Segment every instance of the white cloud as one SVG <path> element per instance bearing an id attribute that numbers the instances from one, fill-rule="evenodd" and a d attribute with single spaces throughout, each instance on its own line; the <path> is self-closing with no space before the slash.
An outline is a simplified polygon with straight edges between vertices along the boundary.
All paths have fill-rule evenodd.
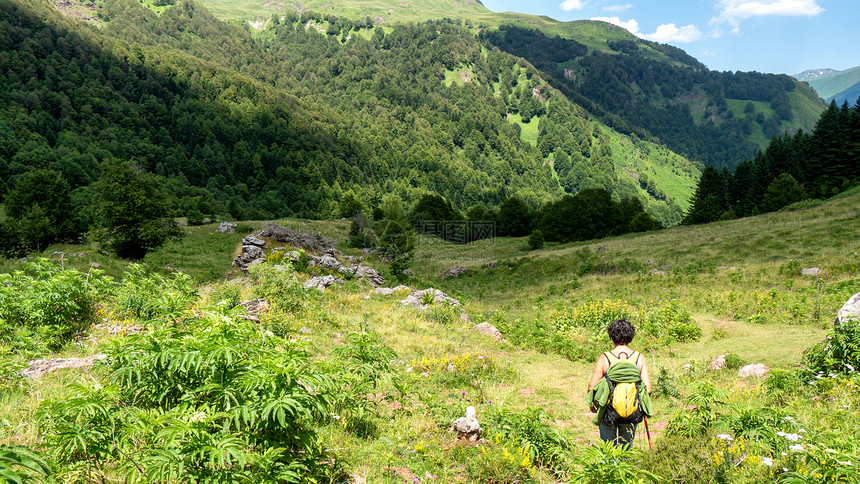
<path id="1" fill-rule="evenodd" d="M 583 9 L 586 3 L 582 0 L 565 0 L 559 5 L 562 10 L 568 11 L 575 10 L 579 10 Z"/>
<path id="2" fill-rule="evenodd" d="M 654 33 L 648 34 L 640 32 L 638 22 L 634 19 L 624 21 L 617 17 L 593 17 L 589 20 L 598 21 L 603 21 L 624 28 L 634 35 L 644 39 L 664 43 L 687 43 L 702 39 L 702 32 L 693 24 L 678 28 L 674 23 L 660 25 Z"/>
<path id="3" fill-rule="evenodd" d="M 662 43 L 687 43 L 702 39 L 702 32 L 692 24 L 679 28 L 673 23 L 659 25 L 655 33 L 642 35 L 644 39 Z"/>
<path id="4" fill-rule="evenodd" d="M 627 21 L 621 21 L 619 17 L 593 17 L 589 20 L 597 21 L 601 21 L 609 23 L 618 26 L 627 30 L 631 33 L 635 35 L 640 36 L 638 23 L 635 19 L 631 19 Z"/>
<path id="5" fill-rule="evenodd" d="M 817 4 L 817 0 L 761 0 L 757 1 L 745 0 L 718 0 L 719 15 L 711 19 L 712 24 L 726 23 L 730 25 L 734 34 L 739 33 L 740 21 L 759 16 L 816 16 L 825 10 Z"/>
<path id="6" fill-rule="evenodd" d="M 604 6 L 603 9 L 604 11 L 617 12 L 624 11 L 629 9 L 633 7 L 633 5 L 628 3 L 629 4 L 619 5 L 614 5 Z"/>

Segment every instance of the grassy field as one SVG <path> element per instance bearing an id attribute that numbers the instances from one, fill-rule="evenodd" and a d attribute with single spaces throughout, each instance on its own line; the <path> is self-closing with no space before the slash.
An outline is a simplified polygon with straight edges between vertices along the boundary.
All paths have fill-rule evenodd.
<path id="1" fill-rule="evenodd" d="M 687 412 L 685 400 L 698 385 L 709 384 L 725 392 L 728 404 L 717 412 L 731 421 L 734 412 L 755 411 L 757 405 L 774 405 L 808 429 L 807 441 L 829 442 L 846 432 L 838 405 L 820 407 L 806 393 L 765 396 L 765 380 L 740 379 L 734 371 L 704 372 L 712 357 L 729 352 L 745 363 L 764 363 L 774 370 L 795 371 L 805 350 L 823 339 L 838 307 L 860 288 L 860 227 L 857 223 L 860 189 L 827 201 L 759 217 L 565 245 L 549 244 L 542 250 L 527 251 L 525 238 L 498 238 L 467 245 L 455 245 L 420 237 L 408 285 L 413 288 L 438 287 L 459 300 L 470 321 L 463 320 L 458 311 L 435 306 L 425 310 L 404 307 L 399 301 L 407 292 L 388 296 L 370 294 L 369 288 L 352 281 L 319 295 L 300 296 L 287 310 L 276 308 L 261 316 L 263 328 L 305 339 L 315 358 L 326 362 L 344 346 L 346 335 L 356 331 L 376 335 L 395 352 L 383 382 L 372 392 L 360 432 L 348 406 L 342 419 L 320 423 L 317 431 L 343 470 L 372 482 L 517 482 L 554 483 L 568 479 L 589 460 L 585 451 L 598 437 L 582 399 L 595 355 L 609 347 L 604 335 L 583 339 L 583 333 L 555 333 L 554 324 L 567 311 L 612 304 L 638 323 L 666 308 L 687 315 L 701 334 L 688 340 L 643 333 L 632 345 L 643 350 L 655 376 L 663 368 L 661 385 L 677 385 L 678 394 L 657 396 L 650 430 L 656 449 L 650 452 L 642 428 L 634 446 L 644 453 L 633 457 L 635 464 L 666 476 L 673 471 L 662 464 L 662 441 L 678 443 L 679 436 L 666 436 L 667 428 Z M 214 225 L 186 228 L 187 236 L 147 256 L 149 267 L 180 269 L 202 282 L 195 308 L 210 306 L 229 293 L 244 299 L 274 294 L 272 288 L 250 279 L 223 282 L 242 234 L 215 234 Z M 34 423 L 42 400 L 66 397 L 68 382 L 105 378 L 102 370 L 56 372 L 39 380 L 0 385 L 0 442 L 42 448 L 42 436 Z M 536 420 L 569 443 L 570 461 L 552 469 L 523 458 L 523 441 L 537 442 L 535 436 L 518 427 L 521 418 Z M 494 444 L 462 445 L 446 428 L 472 404 Z M 349 225 L 347 221 L 282 220 L 278 223 L 345 241 Z M 68 264 L 86 269 L 91 261 L 119 274 L 128 263 L 111 260 L 90 247 L 54 247 L 69 254 L 89 251 L 86 256 L 68 257 Z M 63 348 L 62 357 L 100 352 L 109 335 L 102 329 L 94 329 L 89 336 Z M 721 482 L 770 482 L 767 468 L 751 458 Z M 491 322 L 503 332 L 506 342 L 479 336 L 470 328 L 479 322 Z M 104 301 L 101 315 L 120 324 L 134 323 L 114 302 Z M 495 422 L 506 422 L 526 440 L 503 440 Z M 844 385 L 840 393 L 825 393 L 850 406 L 860 398 Z M 688 458 L 697 471 L 721 472 L 710 459 Z M 441 271 L 456 266 L 467 268 L 466 275 L 441 280 Z M 720 452 L 711 435 L 703 434 L 700 446 L 707 452 Z M 816 266 L 824 271 L 818 277 L 801 277 L 799 269 Z M 764 444 L 750 441 L 749 455 L 765 455 Z M 104 469 L 109 481 L 119 479 L 117 466 Z M 248 222 L 249 228 L 261 228 L 265 222 Z M 359 255 L 358 250 L 340 246 L 348 254 Z M 6 272 L 21 263 L 6 261 Z M 802 463 L 785 461 L 793 470 Z"/>

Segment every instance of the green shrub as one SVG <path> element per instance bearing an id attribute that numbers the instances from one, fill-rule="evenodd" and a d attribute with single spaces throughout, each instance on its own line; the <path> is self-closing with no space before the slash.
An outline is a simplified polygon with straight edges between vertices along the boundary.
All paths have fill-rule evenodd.
<path id="1" fill-rule="evenodd" d="M 726 482 L 723 477 L 716 474 L 711 466 L 717 451 L 712 440 L 708 440 L 698 436 L 694 437 L 679 435 L 667 435 L 655 441 L 653 450 L 645 455 L 639 464 L 645 469 L 658 476 L 665 482 L 683 482 L 707 484 Z"/>
<path id="2" fill-rule="evenodd" d="M 597 445 L 586 448 L 574 461 L 574 469 L 570 472 L 571 482 L 586 484 L 602 484 L 606 483 L 629 484 L 640 484 L 646 481 L 660 482 L 659 478 L 647 470 L 636 465 L 635 461 L 641 459 L 643 451 L 633 448 L 628 449 L 622 446 L 616 446 L 608 442 L 600 441 Z"/>
<path id="3" fill-rule="evenodd" d="M 12 346 L 35 349 L 41 344 L 52 350 L 58 350 L 78 332 L 86 329 L 95 315 L 97 296 L 107 291 L 111 280 L 98 270 L 85 273 L 74 270 L 64 270 L 45 258 L 24 265 L 23 270 L 8 274 L 0 274 L 0 341 Z"/>
<path id="4" fill-rule="evenodd" d="M 65 473 L 84 472 L 88 480 L 100 480 L 117 471 L 131 482 L 203 481 L 212 482 L 297 482 L 326 473 L 324 461 L 329 459 L 313 426 L 329 414 L 333 381 L 312 364 L 303 343 L 282 340 L 244 319 L 234 319 L 225 314 L 205 313 L 198 317 L 114 341 L 105 349 L 109 384 L 71 385 L 67 397 L 41 403 L 38 422 L 46 444 Z M 116 471 L 104 465 L 107 461 L 121 463 Z"/>
<path id="5" fill-rule="evenodd" d="M 812 372 L 820 372 L 853 373 L 860 368 L 860 322 L 853 322 L 843 323 L 831 330 L 824 340 L 815 345 L 804 353 L 803 362 Z"/>
<path id="6" fill-rule="evenodd" d="M 246 223 L 237 223 L 234 229 L 236 233 L 243 234 L 247 234 L 252 232 L 256 229 L 251 225 Z"/>
<path id="7" fill-rule="evenodd" d="M 653 396 L 658 397 L 671 397 L 676 398 L 680 396 L 680 392 L 677 385 L 677 378 L 666 368 L 661 366 L 657 372 L 652 391 Z"/>
<path id="8" fill-rule="evenodd" d="M 550 469 L 559 470 L 568 467 L 571 456 L 572 444 L 554 428 L 548 425 L 542 409 L 538 408 L 529 408 L 520 413 L 493 406 L 492 410 L 485 415 L 482 426 L 486 429 L 484 435 L 494 442 L 514 444 L 518 448 L 526 449 L 529 453 L 531 462 Z"/>
<path id="9" fill-rule="evenodd" d="M 50 463 L 41 456 L 29 448 L 22 446 L 18 446 L 10 447 L 3 445 L 0 448 L 0 477 L 6 482 L 20 484 L 32 482 L 44 482 L 44 478 L 50 477 L 52 473 L 52 469 Z"/>
<path id="10" fill-rule="evenodd" d="M 533 250 L 541 249 L 544 244 L 544 238 L 543 233 L 539 230 L 535 230 L 530 233 L 528 240 L 529 247 Z"/>
<path id="11" fill-rule="evenodd" d="M 115 287 L 114 310 L 118 315 L 131 318 L 145 323 L 161 321 L 174 321 L 179 318 L 192 303 L 197 294 L 192 278 L 186 274 L 177 272 L 167 276 L 150 271 L 147 267 L 139 264 L 130 264 Z"/>
<path id="12" fill-rule="evenodd" d="M 564 308 L 553 315 L 552 319 L 555 330 L 562 333 L 568 332 L 574 328 L 583 328 L 600 332 L 616 319 L 628 319 L 630 314 L 629 306 L 625 301 L 608 299 L 604 300 L 589 299 L 585 302 L 576 306 Z"/>
<path id="13" fill-rule="evenodd" d="M 694 321 L 690 321 L 676 324 L 669 329 L 669 334 L 677 341 L 681 342 L 696 341 L 701 337 L 702 331 L 700 326 Z"/>
<path id="14" fill-rule="evenodd" d="M 733 370 L 737 370 L 747 364 L 746 360 L 734 353 L 728 353 L 725 357 L 726 368 Z"/>

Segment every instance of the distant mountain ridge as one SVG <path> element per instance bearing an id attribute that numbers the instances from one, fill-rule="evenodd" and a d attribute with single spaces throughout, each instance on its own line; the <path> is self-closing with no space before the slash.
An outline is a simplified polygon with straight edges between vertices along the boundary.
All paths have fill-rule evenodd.
<path id="1" fill-rule="evenodd" d="M 841 72 L 833 69 L 827 68 L 821 68 L 819 69 L 809 69 L 795 75 L 791 76 L 800 81 L 809 82 L 826 78 L 832 76 Z"/>
<path id="2" fill-rule="evenodd" d="M 828 101 L 835 98 L 839 104 L 847 96 L 839 96 L 839 94 L 860 82 L 860 65 L 843 71 L 826 68 L 808 70 L 793 76 L 797 80 L 807 82 L 818 94 L 822 98 Z M 851 99 L 848 99 L 849 103 L 853 103 Z"/>

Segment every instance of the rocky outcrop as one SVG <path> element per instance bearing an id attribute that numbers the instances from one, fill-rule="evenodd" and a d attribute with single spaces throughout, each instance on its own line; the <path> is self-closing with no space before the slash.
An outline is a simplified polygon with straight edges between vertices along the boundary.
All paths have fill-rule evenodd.
<path id="1" fill-rule="evenodd" d="M 809 268 L 803 268 L 800 273 L 804 276 L 817 276 L 823 273 L 823 271 L 817 267 L 813 267 Z"/>
<path id="2" fill-rule="evenodd" d="M 459 439 L 471 442 L 477 442 L 481 437 L 482 430 L 479 422 L 476 417 L 476 409 L 472 406 L 468 406 L 466 410 L 466 416 L 458 418 L 454 421 L 450 431 L 456 431 Z"/>
<path id="3" fill-rule="evenodd" d="M 840 309 L 837 313 L 836 322 L 837 325 L 847 323 L 852 320 L 856 324 L 860 324 L 860 292 L 852 296 Z"/>
<path id="4" fill-rule="evenodd" d="M 460 302 L 441 291 L 433 288 L 423 289 L 425 290 L 414 291 L 400 302 L 405 306 L 412 306 L 421 309 L 425 309 L 432 305 L 438 305 L 461 306 Z"/>
<path id="5" fill-rule="evenodd" d="M 240 302 L 239 305 L 245 308 L 248 314 L 248 315 L 255 316 L 261 313 L 265 312 L 269 310 L 269 306 L 268 302 L 264 299 L 254 299 Z"/>
<path id="6" fill-rule="evenodd" d="M 385 283 L 384 277 L 375 269 L 371 267 L 363 265 L 356 265 L 345 269 L 345 270 L 354 275 L 357 280 L 364 282 L 368 282 L 375 287 L 378 287 Z"/>
<path id="7" fill-rule="evenodd" d="M 237 225 L 238 224 L 227 222 L 225 221 L 220 223 L 218 228 L 216 230 L 217 233 L 235 233 L 235 229 Z"/>
<path id="8" fill-rule="evenodd" d="M 327 288 L 337 283 L 342 283 L 345 281 L 338 277 L 331 275 L 324 276 L 314 277 L 304 284 L 304 287 L 307 289 L 315 288 L 321 291 L 321 292 L 325 292 Z"/>
<path id="9" fill-rule="evenodd" d="M 28 362 L 29 367 L 19 371 L 22 376 L 28 378 L 38 378 L 46 374 L 56 370 L 63 369 L 88 368 L 94 365 L 99 360 L 105 359 L 107 355 L 101 354 L 98 354 L 83 358 L 60 358 L 33 360 Z"/>
<path id="10" fill-rule="evenodd" d="M 498 341 L 506 341 L 502 334 L 496 327 L 489 323 L 484 322 L 477 325 L 472 329 L 476 331 L 481 334 L 492 338 Z"/>
<path id="11" fill-rule="evenodd" d="M 265 228 L 259 231 L 259 235 L 293 247 L 299 248 L 321 254 L 342 255 L 335 247 L 335 241 L 316 233 L 296 230 L 274 224 L 268 224 Z"/>
<path id="12" fill-rule="evenodd" d="M 393 288 L 383 287 L 378 287 L 373 290 L 371 294 L 382 295 L 394 295 L 395 293 L 408 291 L 412 290 L 408 286 L 400 285 Z"/>
<path id="13" fill-rule="evenodd" d="M 450 278 L 456 278 L 468 272 L 467 268 L 459 267 L 452 267 L 442 272 L 439 279 L 444 280 Z"/>
<path id="14" fill-rule="evenodd" d="M 709 365 L 706 368 L 707 371 L 714 371 L 721 370 L 726 368 L 726 356 L 730 353 L 726 352 L 726 353 L 713 358 Z"/>
<path id="15" fill-rule="evenodd" d="M 263 262 L 265 259 L 265 254 L 263 250 L 265 246 L 265 241 L 257 237 L 252 234 L 245 237 L 242 241 L 242 247 L 240 253 L 234 257 L 232 265 L 246 272 L 250 266 Z"/>
<path id="16" fill-rule="evenodd" d="M 309 256 L 310 260 L 310 265 L 324 268 L 332 270 L 338 270 L 342 267 L 340 263 L 335 257 L 328 255 L 318 256 Z"/>
<path id="17" fill-rule="evenodd" d="M 740 368 L 738 373 L 740 377 L 744 378 L 757 377 L 762 377 L 770 372 L 769 366 L 759 363 L 757 364 L 752 364 L 744 366 Z"/>

